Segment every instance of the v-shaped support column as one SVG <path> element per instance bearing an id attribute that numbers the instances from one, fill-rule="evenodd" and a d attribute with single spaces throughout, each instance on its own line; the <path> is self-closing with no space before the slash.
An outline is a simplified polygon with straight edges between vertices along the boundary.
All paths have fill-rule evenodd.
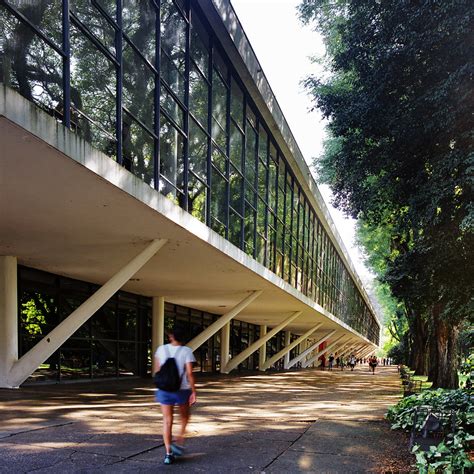
<path id="1" fill-rule="evenodd" d="M 331 337 L 338 331 L 336 330 L 332 330 L 323 337 L 316 342 L 314 343 L 300 354 L 290 361 L 287 368 L 290 368 L 295 365 L 299 362 L 304 360 L 304 358 L 310 354 L 314 349 Z"/>
<path id="2" fill-rule="evenodd" d="M 164 246 L 167 240 L 154 240 L 143 250 L 120 270 L 108 281 L 31 349 L 18 360 L 13 365 L 8 377 L 9 387 L 17 387 L 32 374 L 37 367 L 46 360 L 83 324 L 101 307 L 140 269 Z"/>
<path id="3" fill-rule="evenodd" d="M 228 322 L 236 316 L 252 302 L 259 296 L 263 293 L 263 290 L 260 290 L 252 292 L 239 303 L 231 310 L 220 317 L 219 319 L 209 326 L 203 331 L 188 343 L 187 346 L 191 348 L 194 351 L 226 325 Z"/>
<path id="4" fill-rule="evenodd" d="M 297 311 L 290 316 L 277 326 L 268 332 L 262 337 L 258 340 L 252 344 L 246 349 L 239 354 L 232 358 L 228 363 L 222 370 L 222 372 L 227 374 L 238 366 L 242 362 L 262 346 L 276 334 L 290 323 L 295 319 L 303 312 Z"/>
<path id="5" fill-rule="evenodd" d="M 320 327 L 322 326 L 322 323 L 319 323 L 304 334 L 300 337 L 288 345 L 276 354 L 267 360 L 263 365 L 262 370 L 266 370 L 272 366 L 276 362 L 283 357 L 288 353 L 294 348 L 301 343 L 306 339 Z M 285 370 L 286 368 L 289 362 L 285 366 Z"/>
<path id="6" fill-rule="evenodd" d="M 303 368 L 305 368 L 309 366 L 319 358 L 320 356 L 329 351 L 335 346 L 344 338 L 346 337 L 346 335 L 342 335 L 328 346 L 309 359 L 303 362 Z"/>

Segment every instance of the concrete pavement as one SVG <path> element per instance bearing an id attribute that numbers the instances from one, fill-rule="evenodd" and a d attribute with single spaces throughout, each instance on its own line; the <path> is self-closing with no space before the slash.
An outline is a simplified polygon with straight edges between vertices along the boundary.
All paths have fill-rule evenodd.
<path id="1" fill-rule="evenodd" d="M 198 384 L 198 402 L 194 408 L 188 432 L 187 455 L 172 466 L 162 466 L 161 417 L 159 407 L 153 400 L 153 389 L 149 381 L 141 379 L 64 385 L 29 386 L 17 391 L 0 390 L 0 473 L 47 472 L 99 472 L 103 473 L 176 471 L 183 472 L 316 472 L 321 473 L 384 472 L 384 454 L 392 455 L 401 435 L 390 431 L 383 417 L 387 407 L 397 402 L 401 393 L 396 368 L 380 367 L 374 377 L 364 365 L 352 372 L 308 370 L 292 372 L 201 378 Z"/>

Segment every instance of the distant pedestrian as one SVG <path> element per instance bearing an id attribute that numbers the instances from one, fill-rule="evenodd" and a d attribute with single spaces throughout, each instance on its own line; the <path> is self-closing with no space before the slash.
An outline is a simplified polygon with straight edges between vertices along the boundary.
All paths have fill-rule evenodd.
<path id="1" fill-rule="evenodd" d="M 320 359 L 321 361 L 320 365 L 320 369 L 323 370 L 325 369 L 326 362 L 326 358 L 324 354 L 323 354 Z"/>
<path id="2" fill-rule="evenodd" d="M 375 374 L 375 368 L 377 367 L 378 363 L 378 361 L 376 357 L 375 356 L 371 356 L 369 359 L 369 368 L 373 375 Z"/>
<path id="3" fill-rule="evenodd" d="M 331 353 L 328 360 L 328 368 L 331 372 L 332 370 L 335 358 L 333 353 Z"/>
<path id="4" fill-rule="evenodd" d="M 349 365 L 351 369 L 351 371 L 353 371 L 356 365 L 356 359 L 354 355 L 352 353 L 349 358 Z"/>
<path id="5" fill-rule="evenodd" d="M 164 460 L 164 464 L 171 464 L 175 461 L 175 456 L 181 456 L 184 452 L 184 442 L 185 432 L 190 416 L 190 406 L 194 404 L 196 400 L 196 392 L 193 371 L 193 364 L 195 360 L 192 349 L 183 345 L 184 333 L 179 329 L 175 327 L 168 335 L 169 343 L 159 347 L 156 352 L 154 359 L 154 372 L 158 372 L 168 359 L 174 358 L 180 379 L 180 385 L 178 391 L 168 391 L 160 389 L 156 391 L 156 401 L 160 403 L 163 417 L 163 438 L 166 450 L 166 454 Z M 173 442 L 172 433 L 174 404 L 178 406 L 181 421 L 180 432 L 177 438 L 177 442 Z"/>
<path id="6" fill-rule="evenodd" d="M 340 357 L 337 357 L 336 360 L 336 367 L 339 368 L 340 366 Z"/>
<path id="7" fill-rule="evenodd" d="M 340 369 L 343 371 L 345 367 L 346 363 L 346 360 L 342 357 L 341 356 L 339 361 Z"/>

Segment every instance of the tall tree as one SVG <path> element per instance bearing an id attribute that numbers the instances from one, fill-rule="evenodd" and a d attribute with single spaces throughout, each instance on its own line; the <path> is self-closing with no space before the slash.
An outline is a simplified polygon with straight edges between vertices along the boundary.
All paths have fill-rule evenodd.
<path id="1" fill-rule="evenodd" d="M 430 375 L 436 387 L 457 387 L 456 341 L 461 322 L 472 315 L 474 262 L 473 241 L 474 208 L 472 204 L 474 153 L 472 108 L 474 101 L 472 82 L 474 71 L 472 50 L 474 25 L 474 4 L 467 0 L 425 1 L 391 0 L 304 0 L 299 7 L 302 20 L 314 24 L 322 33 L 327 45 L 329 78 L 323 81 L 311 76 L 305 83 L 313 95 L 315 104 L 330 121 L 331 138 L 318 166 L 334 192 L 336 205 L 350 215 L 362 219 L 372 228 L 389 230 L 391 254 L 384 277 L 394 296 L 405 302 L 415 315 L 419 335 L 423 330 L 430 335 Z M 419 345 L 413 350 L 424 352 Z"/>

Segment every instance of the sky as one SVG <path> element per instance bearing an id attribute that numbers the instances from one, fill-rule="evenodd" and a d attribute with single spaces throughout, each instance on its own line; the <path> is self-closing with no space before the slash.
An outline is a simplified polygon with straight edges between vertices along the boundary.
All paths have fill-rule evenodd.
<path id="1" fill-rule="evenodd" d="M 310 75 L 322 76 L 323 72 L 322 66 L 312 63 L 311 57 L 322 57 L 324 53 L 324 45 L 319 34 L 310 28 L 301 24 L 297 17 L 296 7 L 301 0 L 230 0 L 240 20 L 287 121 L 307 163 L 311 165 L 313 159 L 321 154 L 323 147 L 325 122 L 318 111 L 310 112 L 311 100 L 300 81 Z M 341 237 L 354 265 L 366 288 L 370 286 L 373 276 L 364 264 L 361 251 L 354 244 L 355 221 L 347 218 L 331 205 L 331 192 L 326 185 L 318 185 Z"/>

